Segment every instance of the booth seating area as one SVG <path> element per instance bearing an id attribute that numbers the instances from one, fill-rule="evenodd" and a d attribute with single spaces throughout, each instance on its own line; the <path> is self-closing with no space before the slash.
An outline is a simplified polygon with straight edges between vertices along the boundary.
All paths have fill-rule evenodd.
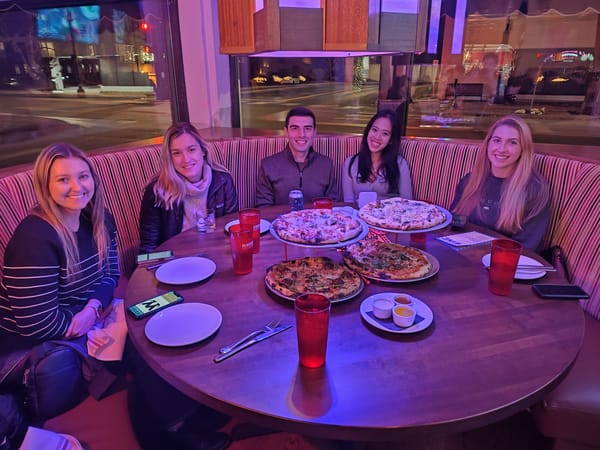
<path id="1" fill-rule="evenodd" d="M 542 405 L 538 405 L 533 411 L 540 430 L 547 436 L 556 438 L 556 449 L 587 449 L 600 447 L 600 360 L 597 356 L 600 345 L 600 250 L 598 230 L 600 226 L 600 164 L 546 154 L 536 154 L 535 165 L 549 182 L 551 187 L 552 214 L 550 226 L 543 240 L 544 247 L 560 246 L 564 254 L 566 267 L 571 281 L 590 293 L 591 299 L 580 303 L 586 314 L 586 333 L 584 346 L 571 372 Z M 132 148 L 125 148 L 93 155 L 92 159 L 104 183 L 107 205 L 115 217 L 118 229 L 121 269 L 125 279 L 133 272 L 138 246 L 138 218 L 143 188 L 158 169 L 160 148 L 159 144 Z M 477 145 L 434 139 L 413 138 L 403 140 L 401 150 L 411 169 L 414 197 L 448 208 L 453 198 L 455 187 L 462 176 L 471 170 L 474 163 Z M 122 391 L 98 402 L 89 398 L 84 403 L 47 423 L 48 428 L 73 434 L 94 450 L 109 449 L 137 449 L 127 416 L 125 396 Z M 253 206 L 256 179 L 261 159 L 282 150 L 287 140 L 278 136 L 218 139 L 210 142 L 215 158 L 231 171 L 239 193 L 240 208 Z M 0 208 L 3 218 L 0 224 L 0 264 L 7 244 L 14 229 L 35 203 L 31 166 L 20 171 L 0 172 Z M 357 136 L 320 136 L 315 139 L 314 149 L 332 158 L 339 172 L 345 158 L 358 152 L 361 137 Z M 119 413 L 107 412 L 106 408 L 118 408 Z M 103 420 L 86 420 L 90 417 Z"/>

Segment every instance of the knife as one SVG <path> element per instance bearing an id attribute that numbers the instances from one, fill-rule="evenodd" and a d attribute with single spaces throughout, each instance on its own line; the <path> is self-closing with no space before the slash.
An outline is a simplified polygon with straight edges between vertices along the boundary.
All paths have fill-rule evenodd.
<path id="1" fill-rule="evenodd" d="M 555 272 L 556 268 L 552 266 L 540 265 L 517 265 L 517 271 L 524 270 L 542 271 L 551 272 Z"/>
<path id="2" fill-rule="evenodd" d="M 223 354 L 219 354 L 213 359 L 216 363 L 220 362 L 237 353 L 255 344 L 271 337 L 292 327 L 294 324 L 287 324 L 289 325 L 284 325 L 267 332 L 265 332 L 254 338 L 234 348 L 228 352 Z"/>

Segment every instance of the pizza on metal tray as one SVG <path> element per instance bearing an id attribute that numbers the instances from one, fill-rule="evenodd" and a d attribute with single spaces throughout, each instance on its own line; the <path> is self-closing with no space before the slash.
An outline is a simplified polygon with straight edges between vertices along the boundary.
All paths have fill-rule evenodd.
<path id="1" fill-rule="evenodd" d="M 345 263 L 353 270 L 367 277 L 382 280 L 407 280 L 420 278 L 428 274 L 432 268 L 432 265 L 426 256 L 418 249 L 388 242 L 382 242 L 371 240 L 362 240 L 345 248 L 343 255 Z"/>
<path id="2" fill-rule="evenodd" d="M 360 276 L 341 264 L 337 263 L 326 257 L 304 257 L 299 259 L 289 260 L 276 264 L 268 268 L 265 279 L 267 284 L 277 293 L 285 297 L 294 298 L 303 293 L 317 293 L 325 296 L 332 301 L 357 294 L 363 286 Z"/>
<path id="3" fill-rule="evenodd" d="M 359 212 L 359 216 L 368 224 L 387 229 L 407 231 L 412 230 L 422 230 L 431 228 L 444 222 L 446 219 L 444 212 L 439 207 L 425 202 L 407 199 L 398 197 L 397 197 L 370 202 L 362 207 Z"/>
<path id="4" fill-rule="evenodd" d="M 338 211 L 334 211 L 330 209 L 305 209 L 281 215 L 272 222 L 272 227 L 279 237 L 287 241 L 305 244 L 332 244 L 346 241 L 359 235 L 362 230 L 361 222 L 348 215 Z"/>

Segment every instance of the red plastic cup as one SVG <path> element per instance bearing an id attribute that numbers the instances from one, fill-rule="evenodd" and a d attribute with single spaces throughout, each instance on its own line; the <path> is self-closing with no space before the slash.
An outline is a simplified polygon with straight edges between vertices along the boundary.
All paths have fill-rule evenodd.
<path id="1" fill-rule="evenodd" d="M 412 243 L 421 244 L 426 243 L 427 237 L 426 233 L 411 233 L 410 236 L 410 240 Z"/>
<path id="2" fill-rule="evenodd" d="M 511 293 L 514 277 L 518 263 L 522 248 L 521 244 L 515 241 L 508 239 L 497 239 L 492 242 L 491 262 L 490 265 L 488 287 L 489 291 L 496 295 L 500 295 L 505 296 Z"/>
<path id="3" fill-rule="evenodd" d="M 253 253 L 258 253 L 260 248 L 260 209 L 250 208 L 239 211 L 239 221 L 241 225 L 248 225 L 252 226 L 253 230 L 253 243 L 254 241 Z"/>
<path id="4" fill-rule="evenodd" d="M 316 368 L 324 365 L 326 353 L 330 312 L 330 300 L 325 296 L 318 294 L 303 294 L 296 298 L 295 304 L 296 324 L 300 365 L 309 368 Z"/>
<path id="5" fill-rule="evenodd" d="M 317 198 L 313 199 L 313 208 L 316 209 L 332 209 L 333 207 L 333 201 L 331 198 L 325 197 L 319 197 L 321 198 Z"/>
<path id="6" fill-rule="evenodd" d="M 230 236 L 230 241 L 233 264 L 233 272 L 238 275 L 242 275 L 250 273 L 252 271 L 253 261 L 253 228 L 249 225 L 236 224 L 231 226 L 229 230 Z"/>

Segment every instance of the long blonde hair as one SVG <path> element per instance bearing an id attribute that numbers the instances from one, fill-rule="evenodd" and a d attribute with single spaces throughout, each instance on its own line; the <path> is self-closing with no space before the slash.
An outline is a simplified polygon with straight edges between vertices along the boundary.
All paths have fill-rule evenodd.
<path id="1" fill-rule="evenodd" d="M 47 146 L 41 151 L 36 160 L 33 171 L 33 181 L 38 203 L 32 212 L 46 221 L 55 229 L 62 244 L 66 255 L 67 269 L 67 276 L 72 277 L 79 267 L 79 254 L 76 236 L 66 225 L 62 208 L 51 198 L 49 186 L 51 167 L 57 159 L 77 158 L 85 162 L 89 168 L 94 184 L 94 194 L 81 213 L 90 218 L 92 224 L 93 236 L 99 255 L 98 266 L 102 267 L 103 262 L 108 261 L 109 237 L 105 222 L 105 209 L 103 188 L 100 179 L 91 162 L 81 150 L 69 144 L 60 143 Z"/>
<path id="2" fill-rule="evenodd" d="M 496 129 L 501 126 L 508 126 L 516 130 L 519 136 L 521 152 L 514 171 L 503 183 L 500 201 L 500 212 L 496 225 L 496 229 L 505 233 L 513 234 L 521 230 L 524 223 L 541 212 L 548 201 L 549 195 L 547 185 L 540 174 L 533 166 L 533 142 L 530 129 L 524 120 L 517 116 L 509 115 L 498 120 L 492 125 L 479 149 L 474 168 L 466 185 L 462 196 L 453 212 L 468 216 L 474 211 L 480 217 L 480 201 L 484 194 L 485 181 L 491 174 L 491 164 L 488 157 L 488 145 Z"/>
<path id="3" fill-rule="evenodd" d="M 164 135 L 161 153 L 161 165 L 156 182 L 153 189 L 157 201 L 156 206 L 163 207 L 168 210 L 172 209 L 173 205 L 182 202 L 186 194 L 186 187 L 187 181 L 176 170 L 173 163 L 171 155 L 171 144 L 173 139 L 184 134 L 189 134 L 197 141 L 201 149 L 204 159 L 204 163 L 208 165 L 211 169 L 228 173 L 227 169 L 215 161 L 208 146 L 204 141 L 195 127 L 188 122 L 183 122 L 174 124 L 167 129 Z"/>

